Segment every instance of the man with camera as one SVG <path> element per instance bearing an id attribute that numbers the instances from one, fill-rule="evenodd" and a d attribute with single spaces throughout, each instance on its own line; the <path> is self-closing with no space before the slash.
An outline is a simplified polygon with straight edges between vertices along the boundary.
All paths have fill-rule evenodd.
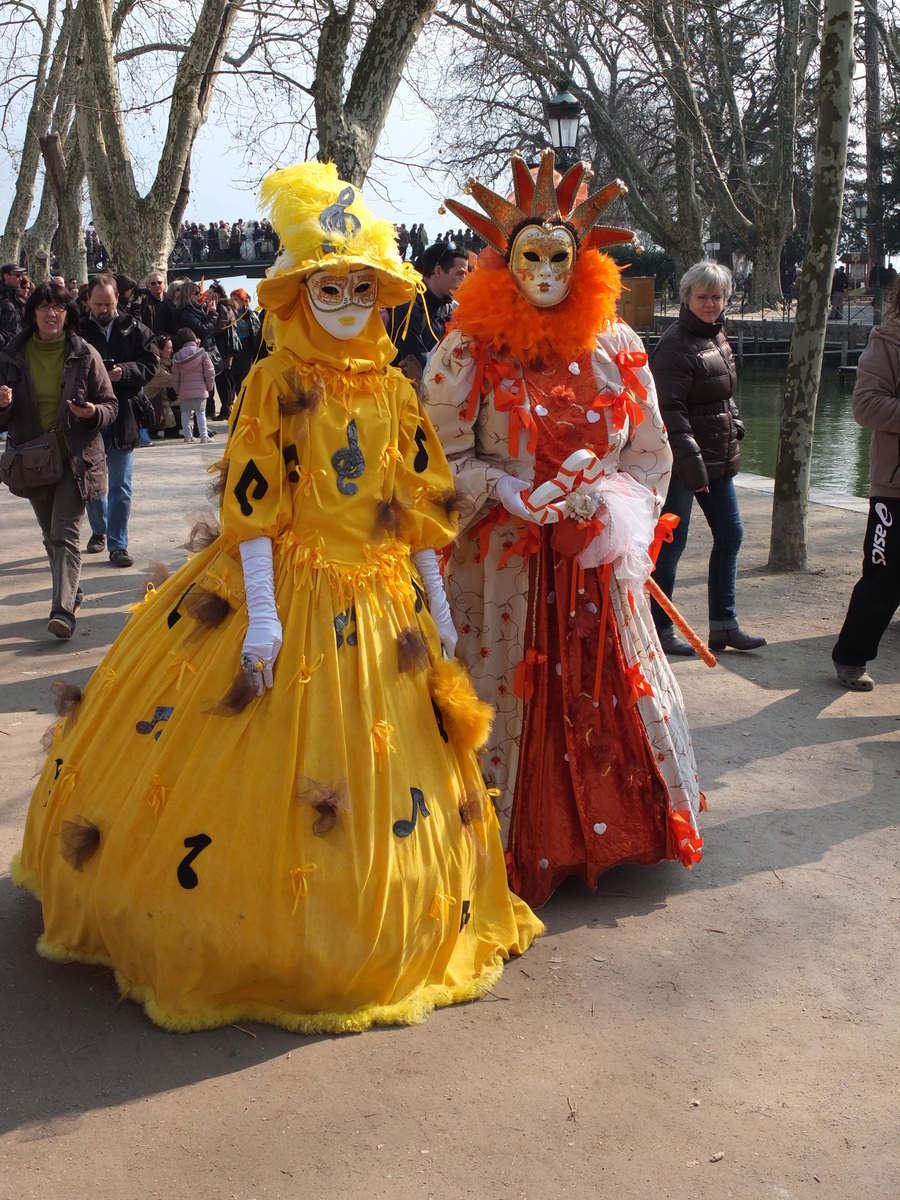
<path id="1" fill-rule="evenodd" d="M 117 313 L 118 289 L 115 278 L 107 273 L 93 277 L 88 286 L 88 314 L 81 322 L 81 336 L 101 354 L 118 403 L 118 414 L 114 423 L 103 430 L 107 461 L 108 496 L 86 503 L 86 509 L 92 533 L 86 548 L 86 553 L 98 553 L 108 548 L 111 565 L 125 568 L 133 565 L 133 558 L 128 552 L 128 521 L 130 513 L 132 489 L 133 450 L 138 443 L 140 431 L 133 400 L 156 371 L 157 361 L 151 330 L 128 314 Z"/>

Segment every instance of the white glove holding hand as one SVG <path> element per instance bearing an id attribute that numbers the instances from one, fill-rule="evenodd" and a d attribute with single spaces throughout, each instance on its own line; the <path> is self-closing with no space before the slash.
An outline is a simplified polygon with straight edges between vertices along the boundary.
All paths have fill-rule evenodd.
<path id="1" fill-rule="evenodd" d="M 448 658 L 453 658 L 458 638 L 458 634 L 454 625 L 445 591 L 436 553 L 432 548 L 414 553 L 412 557 L 417 567 L 425 590 L 428 606 Z"/>
<path id="2" fill-rule="evenodd" d="M 273 685 L 273 667 L 282 643 L 282 627 L 278 617 L 274 595 L 274 576 L 272 540 L 262 536 L 240 543 L 249 624 L 242 648 L 241 664 L 249 683 L 259 697 Z"/>
<path id="3" fill-rule="evenodd" d="M 504 474 L 497 481 L 494 488 L 496 497 L 505 509 L 511 514 L 522 519 L 535 521 L 537 515 L 527 508 L 521 498 L 521 493 L 531 491 L 531 484 L 508 474 Z"/>

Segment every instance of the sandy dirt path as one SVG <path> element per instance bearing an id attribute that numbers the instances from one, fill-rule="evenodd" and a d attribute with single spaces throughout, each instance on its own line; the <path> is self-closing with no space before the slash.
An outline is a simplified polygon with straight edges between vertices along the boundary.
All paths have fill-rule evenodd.
<path id="1" fill-rule="evenodd" d="M 187 512 L 200 506 L 215 448 L 170 443 L 137 453 L 131 541 L 135 570 L 113 570 L 104 555 L 85 559 L 85 605 L 72 644 L 47 636 L 48 572 L 28 504 L 0 493 L 0 1062 L 0 1198 L 56 1200 L 279 1200 L 308 1195 L 327 1200 L 600 1198 L 894 1200 L 900 1195 L 898 963 L 900 959 L 900 639 L 896 622 L 882 644 L 873 694 L 849 694 L 834 682 L 828 655 L 859 566 L 864 516 L 814 504 L 811 521 L 812 574 L 774 577 L 765 571 L 771 498 L 759 490 L 739 492 L 747 533 L 739 574 L 740 614 L 745 625 L 771 643 L 756 655 L 724 654 L 713 672 L 695 660 L 675 664 L 690 715 L 709 812 L 703 823 L 707 857 L 690 873 L 674 864 L 611 871 L 593 896 L 568 885 L 542 911 L 549 930 L 483 1002 L 434 1013 L 424 1025 L 335 1038 L 305 1038 L 262 1026 L 179 1036 L 160 1032 L 133 1003 L 120 1004 L 106 970 L 47 963 L 32 949 L 41 927 L 38 903 L 12 886 L 6 864 L 18 845 L 39 756 L 38 742 L 52 715 L 49 684 L 61 674 L 83 683 L 120 629 L 148 559 L 182 562 Z M 684 613 L 704 631 L 707 535 L 698 513 L 675 595 Z"/>

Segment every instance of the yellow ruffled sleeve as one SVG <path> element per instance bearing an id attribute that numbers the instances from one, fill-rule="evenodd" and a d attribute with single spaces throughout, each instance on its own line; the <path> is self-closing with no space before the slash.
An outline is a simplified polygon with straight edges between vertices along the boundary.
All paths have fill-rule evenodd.
<path id="1" fill-rule="evenodd" d="M 398 382 L 401 389 L 394 494 L 410 515 L 403 532 L 413 552 L 426 548 L 440 549 L 452 542 L 458 533 L 457 495 L 451 470 L 437 435 L 412 386 L 405 379 Z"/>
<path id="2" fill-rule="evenodd" d="M 226 449 L 226 464 L 221 502 L 222 532 L 236 543 L 262 535 L 274 538 L 291 523 L 291 496 L 284 454 L 281 415 L 279 404 L 278 359 L 276 355 L 256 363 L 247 378 L 238 415 L 232 429 Z"/>

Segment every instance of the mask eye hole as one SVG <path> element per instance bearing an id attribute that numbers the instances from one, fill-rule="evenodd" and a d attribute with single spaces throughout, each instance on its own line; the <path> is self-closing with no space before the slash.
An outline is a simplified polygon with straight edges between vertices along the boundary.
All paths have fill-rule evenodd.
<path id="1" fill-rule="evenodd" d="M 552 263 L 557 264 L 563 263 L 568 261 L 569 256 L 567 252 L 558 252 L 552 256 L 551 261 Z"/>
<path id="2" fill-rule="evenodd" d="M 533 251 L 525 251 L 523 254 L 524 259 L 530 262 L 536 263 L 540 261 L 540 256 L 537 252 Z"/>
<path id="3" fill-rule="evenodd" d="M 372 286 L 371 281 L 362 281 L 357 283 L 354 289 L 354 294 L 358 296 L 366 296 L 370 291 Z"/>
<path id="4" fill-rule="evenodd" d="M 338 298 L 341 294 L 340 288 L 334 284 L 324 284 L 321 288 L 322 294 L 331 298 Z"/>

